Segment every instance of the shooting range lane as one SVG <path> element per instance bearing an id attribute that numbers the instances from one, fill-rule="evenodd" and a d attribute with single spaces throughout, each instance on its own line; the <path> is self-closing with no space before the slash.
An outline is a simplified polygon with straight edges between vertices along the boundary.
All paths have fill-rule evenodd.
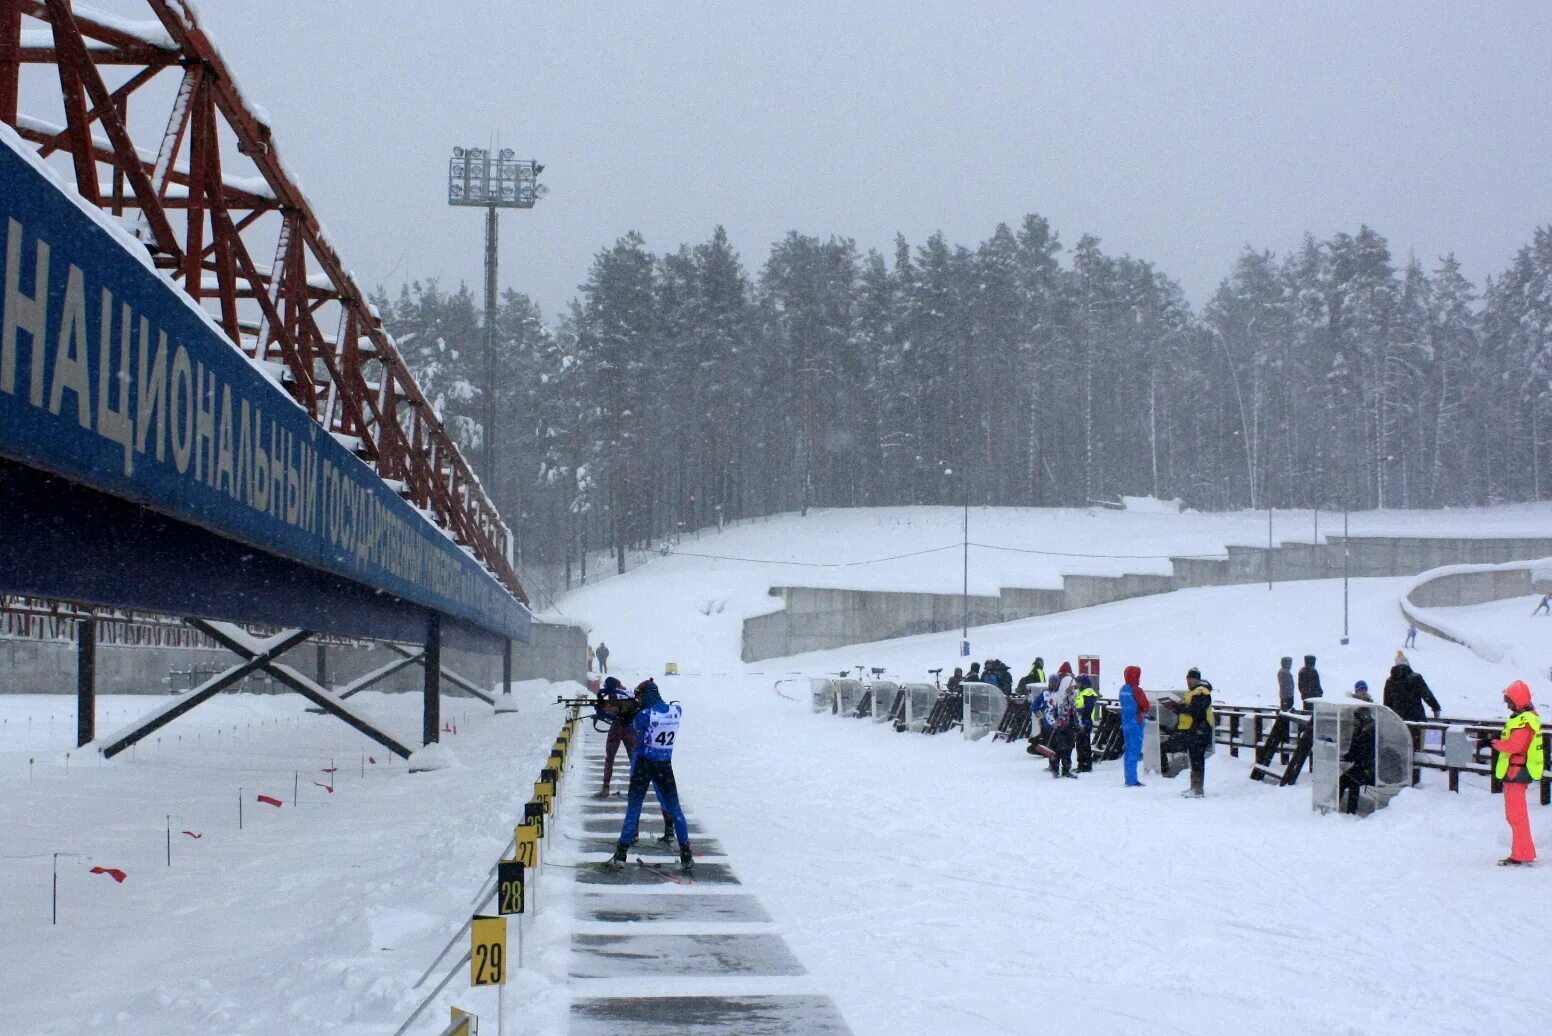
<path id="1" fill-rule="evenodd" d="M 564 849 L 575 856 L 574 927 L 568 972 L 573 995 L 569 1032 L 575 1036 L 619 1036 L 737 1032 L 757 1036 L 797 1032 L 819 1036 L 840 1036 L 851 1032 L 835 1006 L 793 954 L 756 897 L 745 893 L 727 861 L 723 846 L 691 819 L 692 843 L 697 859 L 692 878 L 679 875 L 676 851 L 656 843 L 661 817 L 650 794 L 643 812 L 640 836 L 630 855 L 662 869 L 633 863 L 619 872 L 593 867 L 613 850 L 627 804 L 623 795 L 601 800 L 592 796 L 602 778 L 603 735 L 587 730 L 582 741 L 585 780 L 573 782 L 562 794 L 576 803 L 562 831 Z M 628 763 L 617 759 L 616 785 Z"/>

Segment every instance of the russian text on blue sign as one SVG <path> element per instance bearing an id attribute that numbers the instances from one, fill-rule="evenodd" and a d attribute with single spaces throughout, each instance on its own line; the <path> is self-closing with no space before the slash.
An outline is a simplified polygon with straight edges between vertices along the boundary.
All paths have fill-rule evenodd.
<path id="1" fill-rule="evenodd" d="M 496 579 L 261 373 L 185 296 L 154 272 L 13 146 L 17 139 L 0 126 L 0 284 L 0 453 L 284 557 L 372 586 L 504 636 L 527 640 L 530 614 Z"/>

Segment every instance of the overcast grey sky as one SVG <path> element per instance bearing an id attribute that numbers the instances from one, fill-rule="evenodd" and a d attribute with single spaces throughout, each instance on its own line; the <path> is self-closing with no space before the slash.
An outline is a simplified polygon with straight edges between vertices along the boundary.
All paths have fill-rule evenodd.
<path id="1" fill-rule="evenodd" d="M 480 285 L 482 214 L 445 207 L 446 160 L 453 145 L 500 141 L 544 163 L 550 193 L 534 211 L 504 213 L 501 284 L 532 294 L 551 317 L 574 295 L 593 254 L 634 228 L 660 253 L 726 225 L 752 273 L 787 230 L 844 235 L 887 252 L 897 231 L 918 244 L 936 229 L 969 246 L 1032 210 L 1049 217 L 1069 247 L 1086 231 L 1112 250 L 1153 260 L 1201 304 L 1245 243 L 1287 252 L 1307 229 L 1322 237 L 1367 221 L 1387 236 L 1399 261 L 1411 250 L 1428 263 L 1454 249 L 1474 280 L 1502 269 L 1538 223 L 1552 222 L 1551 4 L 1299 3 L 534 3 L 500 0 L 199 0 L 203 18 L 251 98 L 269 108 L 283 153 L 360 280 L 372 286 L 428 277 Z"/>

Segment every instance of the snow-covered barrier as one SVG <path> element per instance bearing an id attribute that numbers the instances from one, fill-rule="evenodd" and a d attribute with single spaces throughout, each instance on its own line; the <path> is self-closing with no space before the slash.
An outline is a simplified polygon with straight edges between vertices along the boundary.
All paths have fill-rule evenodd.
<path id="1" fill-rule="evenodd" d="M 847 679 L 838 679 L 830 682 L 835 695 L 836 710 L 839 715 L 850 717 L 855 715 L 857 708 L 861 701 L 864 691 L 863 683 L 859 680 Z"/>
<path id="2" fill-rule="evenodd" d="M 834 685 L 836 681 L 824 678 L 812 678 L 810 682 L 810 697 L 811 711 L 815 713 L 833 713 L 837 711 Z"/>
<path id="3" fill-rule="evenodd" d="M 1408 583 L 1399 600 L 1400 610 L 1409 621 L 1425 632 L 1464 646 L 1483 659 L 1494 663 L 1503 661 L 1510 655 L 1511 645 L 1478 635 L 1470 636 L 1438 609 L 1472 605 L 1530 595 L 1536 587 L 1546 585 L 1552 577 L 1552 558 L 1541 559 L 1489 564 L 1448 565 L 1424 572 Z"/>
<path id="4" fill-rule="evenodd" d="M 876 722 L 881 722 L 889 718 L 900 691 L 899 685 L 891 681 L 874 681 L 870 686 L 872 692 L 871 709 L 871 717 Z"/>
<path id="5" fill-rule="evenodd" d="M 921 683 L 908 683 L 901 686 L 905 696 L 903 715 L 900 719 L 901 729 L 917 733 L 922 732 L 942 691 L 936 685 Z"/>
<path id="6" fill-rule="evenodd" d="M 978 740 L 997 728 L 1006 710 L 1008 698 L 998 686 L 989 683 L 965 681 L 959 686 L 963 695 L 962 710 L 962 729 L 964 738 L 968 740 Z"/>

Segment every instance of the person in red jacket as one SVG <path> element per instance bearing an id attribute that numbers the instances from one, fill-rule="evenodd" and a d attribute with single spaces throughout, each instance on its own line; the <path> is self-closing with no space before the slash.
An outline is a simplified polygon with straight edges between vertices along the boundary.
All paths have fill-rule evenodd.
<path id="1" fill-rule="evenodd" d="M 1489 743 L 1496 754 L 1494 775 L 1502 783 L 1505 813 L 1513 835 L 1510 855 L 1499 862 L 1500 866 L 1520 866 L 1532 864 L 1536 856 L 1527 807 L 1527 793 L 1531 783 L 1541 778 L 1544 771 L 1544 746 L 1540 719 L 1532 703 L 1530 687 L 1523 681 L 1515 681 L 1504 691 L 1504 701 L 1511 714 L 1499 737 Z"/>

